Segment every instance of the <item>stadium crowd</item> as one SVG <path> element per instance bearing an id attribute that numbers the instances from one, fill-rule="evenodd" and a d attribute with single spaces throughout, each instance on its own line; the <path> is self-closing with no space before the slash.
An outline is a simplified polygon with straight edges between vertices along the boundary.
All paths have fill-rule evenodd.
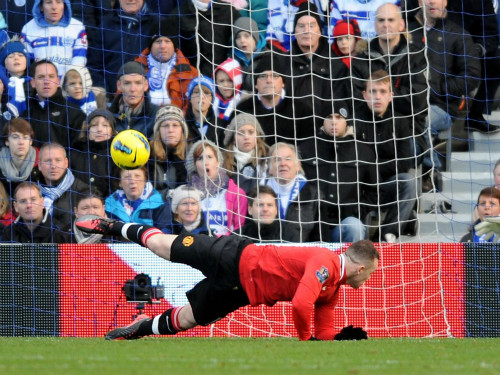
<path id="1" fill-rule="evenodd" d="M 498 25 L 492 0 L 449 2 L 445 0 L 394 1 L 236 0 L 44 0 L 0 1 L 0 76 L 2 143 L 0 162 L 1 242 L 54 242 L 93 243 L 125 240 L 81 233 L 73 224 L 76 218 L 89 213 L 156 226 L 165 233 L 189 232 L 223 236 L 235 233 L 260 241 L 308 242 L 320 241 L 350 242 L 366 238 L 393 243 L 401 235 L 415 235 L 418 227 L 415 210 L 421 190 L 438 189 L 443 158 L 434 149 L 441 131 L 448 130 L 478 89 L 473 115 L 464 123 L 470 132 L 496 133 L 500 128 L 483 120 L 482 113 L 490 111 L 492 96 L 498 84 Z M 120 170 L 111 160 L 108 147 L 116 134 L 125 129 L 137 129 L 150 139 L 151 155 L 148 164 L 134 170 Z M 463 14 L 473 14 L 477 23 L 464 22 Z"/>

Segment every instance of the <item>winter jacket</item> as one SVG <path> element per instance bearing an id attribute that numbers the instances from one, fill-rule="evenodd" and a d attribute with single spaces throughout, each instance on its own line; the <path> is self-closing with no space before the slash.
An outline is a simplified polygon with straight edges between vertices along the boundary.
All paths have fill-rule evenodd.
<path id="1" fill-rule="evenodd" d="M 28 109 L 19 116 L 29 121 L 34 131 L 33 146 L 38 147 L 48 142 L 56 142 L 67 148 L 71 145 L 72 141 L 81 129 L 82 125 L 86 118 L 85 113 L 73 103 L 67 103 L 62 94 L 60 88 L 58 88 L 56 94 L 44 102 L 44 106 L 41 105 L 36 95 L 33 93 L 28 102 Z"/>
<path id="2" fill-rule="evenodd" d="M 176 49 L 176 63 L 172 71 L 166 81 L 166 88 L 171 100 L 171 104 L 176 106 L 186 111 L 188 105 L 188 101 L 186 97 L 187 87 L 192 79 L 198 76 L 198 71 L 183 54 L 180 49 Z M 146 71 L 149 75 L 149 68 L 147 60 L 150 51 L 148 47 L 142 52 L 141 56 L 135 58 L 135 61 L 142 63 L 146 67 Z"/>
<path id="3" fill-rule="evenodd" d="M 43 0 L 35 0 L 32 12 L 34 18 L 24 26 L 21 32 L 21 38 L 25 41 L 27 49 L 32 60 L 39 60 L 48 59 L 56 65 L 60 77 L 64 76 L 68 65 L 86 66 L 87 61 L 87 40 L 85 28 L 82 22 L 72 18 L 71 4 L 69 0 L 64 0 L 64 11 L 63 16 L 57 25 L 53 25 L 46 21 L 40 7 Z"/>
<path id="4" fill-rule="evenodd" d="M 363 221 L 365 214 L 371 211 L 371 205 L 377 202 L 376 191 L 377 176 L 376 159 L 371 148 L 361 142 L 357 142 L 351 134 L 339 139 L 335 139 L 320 129 L 315 138 L 305 141 L 301 146 L 301 164 L 310 183 L 317 185 L 325 198 L 321 203 L 324 207 L 325 216 L 323 220 L 331 224 L 337 224 L 347 217 L 355 217 Z"/>
<path id="5" fill-rule="evenodd" d="M 224 138 L 224 128 L 218 126 L 219 120 L 215 116 L 212 107 L 210 107 L 204 122 L 207 126 L 207 130 L 204 137 L 213 142 L 218 146 L 222 146 Z M 202 138 L 202 134 L 200 130 L 200 126 L 197 121 L 193 112 L 191 105 L 188 106 L 185 116 L 186 123 L 188 127 L 189 141 L 190 143 L 194 143 Z"/>
<path id="6" fill-rule="evenodd" d="M 264 106 L 257 96 L 255 96 L 239 103 L 236 113 L 244 112 L 255 116 L 258 120 L 262 128 L 265 135 L 264 141 L 270 146 L 277 142 L 295 143 L 295 141 L 300 141 L 315 135 L 315 129 L 313 112 L 309 104 L 297 99 L 293 99 L 286 96 L 273 108 L 269 109 Z"/>
<path id="7" fill-rule="evenodd" d="M 292 76 L 292 84 L 286 84 L 286 87 L 293 88 L 293 97 L 303 102 L 307 100 L 314 112 L 316 116 L 324 117 L 332 112 L 331 99 L 345 99 L 350 97 L 350 91 L 348 88 L 348 78 L 349 73 L 345 65 L 342 60 L 333 56 L 330 46 L 325 38 L 320 38 L 318 49 L 314 53 L 310 60 L 300 49 L 296 41 L 292 43 L 291 55 L 286 56 L 286 60 L 279 64 L 284 67 L 285 71 L 291 66 L 291 73 L 286 71 L 285 76 Z"/>
<path id="8" fill-rule="evenodd" d="M 252 55 L 250 59 L 246 57 L 245 53 L 234 47 L 231 52 L 230 57 L 234 57 L 240 64 L 243 74 L 243 81 L 242 85 L 241 90 L 245 91 L 254 92 L 255 90 L 255 81 L 254 72 L 257 71 L 259 63 L 266 54 L 270 52 L 266 45 L 265 39 L 261 36 Z"/>
<path id="9" fill-rule="evenodd" d="M 427 71 L 423 45 L 409 44 L 407 38 L 402 35 L 399 42 L 390 55 L 385 54 L 381 48 L 378 38 L 374 38 L 367 47 L 351 60 L 353 89 L 353 96 L 358 99 L 363 100 L 362 93 L 366 88 L 366 82 L 372 72 L 379 70 L 384 70 L 390 74 L 394 96 L 393 100 L 394 106 L 400 114 L 413 117 L 413 134 L 418 135 L 418 141 L 421 150 L 425 150 L 429 147 L 425 139 L 425 120 L 427 116 L 427 98 L 428 84 L 426 78 Z"/>
<path id="10" fill-rule="evenodd" d="M 146 3 L 137 15 L 122 12 L 121 9 L 116 9 L 107 13 L 103 18 L 99 37 L 94 40 L 95 44 L 90 46 L 89 61 L 88 66 L 92 74 L 93 80 L 95 86 L 105 87 L 108 93 L 115 93 L 117 89 L 116 85 L 117 77 L 117 72 L 124 63 L 134 60 L 138 54 L 149 46 L 151 36 L 158 34 L 160 22 L 166 22 L 166 20 L 150 13 Z"/>
<path id="11" fill-rule="evenodd" d="M 282 240 L 290 242 L 310 242 L 320 240 L 320 217 L 324 217 L 320 213 L 320 208 L 319 203 L 321 196 L 315 184 L 307 181 L 300 189 L 296 198 L 289 202 L 284 217 L 281 221 Z"/>
<path id="12" fill-rule="evenodd" d="M 283 236 L 282 232 L 281 223 L 279 220 L 275 220 L 270 224 L 260 224 L 253 219 L 250 218 L 246 220 L 245 224 L 242 229 L 242 235 L 248 237 L 253 240 L 257 242 L 277 242 L 282 240 Z"/>
<path id="13" fill-rule="evenodd" d="M 437 20 L 435 25 L 424 34 L 423 27 L 423 13 L 419 12 L 413 21 L 409 23 L 408 28 L 412 34 L 412 43 L 426 43 L 427 48 L 426 52 L 429 63 L 428 81 L 430 88 L 430 103 L 438 106 L 452 116 L 457 116 L 463 95 L 467 96 L 480 84 L 481 68 L 478 49 L 471 37 L 462 27 L 445 18 Z"/>
<path id="14" fill-rule="evenodd" d="M 228 219 L 228 227 L 230 231 L 235 231 L 243 226 L 245 222 L 248 206 L 248 201 L 245 192 L 235 184 L 233 180 L 229 179 L 228 187 L 226 193 L 226 204 Z"/>
<path id="15" fill-rule="evenodd" d="M 89 141 L 91 140 L 75 142 L 70 152 L 69 157 L 71 169 L 75 177 L 87 182 L 90 186 L 99 190 L 103 197 L 109 196 L 114 191 L 118 189 L 119 181 L 119 168 L 113 162 L 109 155 L 109 146 L 112 140 L 111 138 L 109 141 L 99 142 Z"/>
<path id="16" fill-rule="evenodd" d="M 136 208 L 130 217 L 126 212 L 116 192 L 106 198 L 105 202 L 106 212 L 108 217 L 120 220 L 129 223 L 136 223 L 154 226 L 161 230 L 164 233 L 172 233 L 172 218 L 170 206 L 164 202 L 159 192 L 153 189 L 153 193 Z"/>
<path id="17" fill-rule="evenodd" d="M 373 113 L 366 104 L 357 108 L 354 128 L 356 129 L 356 138 L 372 149 L 378 170 L 379 182 L 385 181 L 395 175 L 408 172 L 410 168 L 414 165 L 414 161 L 412 157 L 412 140 L 410 130 L 409 120 L 399 114 L 393 114 L 391 105 L 390 104 L 385 114 L 381 117 L 376 117 L 374 123 L 373 118 Z"/>
<path id="18" fill-rule="evenodd" d="M 180 159 L 177 155 L 169 150 L 166 161 L 151 159 L 149 163 L 149 177 L 154 187 L 162 194 L 171 189 L 175 189 L 176 187 L 187 183 L 187 172 L 185 162 L 185 160 Z"/>
<path id="19" fill-rule="evenodd" d="M 118 132 L 128 129 L 134 129 L 144 134 L 149 139 L 152 137 L 153 133 L 156 114 L 158 107 L 151 103 L 149 96 L 146 93 L 144 97 L 143 105 L 138 113 L 131 114 L 131 116 L 121 110 L 122 94 L 117 95 L 113 101 L 109 109 L 114 116 L 116 121 L 115 128 Z"/>
<path id="20" fill-rule="evenodd" d="M 196 10 L 192 1 L 184 1 L 170 13 L 169 22 L 172 22 L 172 30 L 179 30 L 180 42 L 179 47 L 190 61 L 192 66 L 197 66 L 199 60 L 201 74 L 211 77 L 216 66 L 225 60 L 229 51 L 229 41 L 232 36 L 232 25 L 240 16 L 237 10 L 228 3 L 220 2 L 211 2 L 208 10 L 204 12 Z"/>
<path id="21" fill-rule="evenodd" d="M 173 234 L 177 234 L 178 235 L 186 233 L 195 234 L 202 234 L 209 235 L 209 229 L 208 229 L 205 221 L 203 215 L 201 215 L 201 219 L 199 225 L 195 228 L 193 230 L 189 231 L 186 230 L 183 224 L 175 220 L 173 222 Z"/>
<path id="22" fill-rule="evenodd" d="M 20 217 L 13 223 L 11 225 L 4 228 L 1 235 L 1 242 L 6 242 L 23 243 L 27 244 L 32 243 L 69 243 L 70 239 L 68 235 L 60 230 L 58 226 L 53 224 L 50 216 L 44 209 L 44 217 L 41 223 L 31 232 L 26 225 L 23 219 Z"/>

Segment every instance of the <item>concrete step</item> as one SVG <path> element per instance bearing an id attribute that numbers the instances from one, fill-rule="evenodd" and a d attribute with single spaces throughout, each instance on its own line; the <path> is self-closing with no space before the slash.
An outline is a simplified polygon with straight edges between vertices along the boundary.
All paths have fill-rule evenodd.
<path id="1" fill-rule="evenodd" d="M 448 192 L 467 192 L 471 191 L 474 192 L 479 191 L 483 188 L 493 185 L 493 177 L 491 172 L 479 172 L 471 174 L 470 172 L 456 172 L 442 172 L 443 191 Z"/>
<path id="2" fill-rule="evenodd" d="M 436 233 L 458 240 L 467 233 L 471 225 L 471 214 L 455 214 L 451 213 L 449 214 L 419 214 L 418 216 L 420 228 L 419 233 L 420 236 L 431 236 Z"/>
<path id="3" fill-rule="evenodd" d="M 500 159 L 500 147 L 493 152 L 456 152 L 452 153 L 451 158 L 451 168 L 448 170 L 455 172 L 467 172 L 473 174 L 480 172 L 487 172 L 491 173 L 494 165 L 496 161 Z"/>
<path id="4" fill-rule="evenodd" d="M 497 152 L 500 148 L 500 132 L 492 134 L 485 134 L 477 132 L 471 132 L 471 139 L 472 141 L 471 146 L 471 150 L 475 152 L 479 152 L 492 153 Z"/>

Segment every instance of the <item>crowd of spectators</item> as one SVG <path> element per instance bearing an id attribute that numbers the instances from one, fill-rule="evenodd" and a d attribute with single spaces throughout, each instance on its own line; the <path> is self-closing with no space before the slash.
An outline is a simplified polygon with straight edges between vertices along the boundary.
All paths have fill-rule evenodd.
<path id="1" fill-rule="evenodd" d="M 467 130 L 491 133 L 500 129 L 481 118 L 497 80 L 490 61 L 498 58 L 498 24 L 492 37 L 483 35 L 495 22 L 492 0 L 482 0 L 486 6 L 479 10 L 466 0 L 460 10 L 443 0 L 393 1 L 235 0 L 29 0 L 1 2 L 0 75 L 2 146 L 0 150 L 1 242 L 58 242 L 92 243 L 124 240 L 84 234 L 74 226 L 74 219 L 89 213 L 156 226 L 166 233 L 194 232 L 220 236 L 239 234 L 261 241 L 354 241 L 366 238 L 394 243 L 400 235 L 416 235 L 416 209 L 421 176 L 414 172 L 421 166 L 425 189 L 438 189 L 431 179 L 438 179 L 442 159 L 433 149 L 439 131 L 448 129 L 478 88 L 481 93 L 474 105 L 474 122 L 466 121 Z M 133 170 L 120 170 L 111 160 L 108 148 L 115 134 L 126 129 L 140 130 L 150 140 L 151 156 L 147 165 Z M 468 11 L 490 27 L 480 30 L 459 15 Z M 479 207 L 484 198 L 497 198 L 487 192 L 479 197 Z"/>

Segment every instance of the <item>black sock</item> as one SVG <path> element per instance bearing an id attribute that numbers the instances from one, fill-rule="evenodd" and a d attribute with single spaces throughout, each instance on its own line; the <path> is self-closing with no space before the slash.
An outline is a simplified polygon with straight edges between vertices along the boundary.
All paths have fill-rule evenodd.
<path id="1" fill-rule="evenodd" d="M 154 317 L 154 318 L 144 322 L 139 326 L 138 334 L 142 336 L 147 336 L 152 334 L 169 335 L 174 335 L 180 331 L 180 327 L 178 327 L 178 320 L 177 315 L 181 308 L 178 307 L 169 309 L 160 315 Z M 156 326 L 156 332 L 154 331 L 153 326 Z"/>
<path id="2" fill-rule="evenodd" d="M 158 234 L 162 234 L 161 230 L 152 226 L 140 224 L 124 223 L 120 223 L 120 230 L 117 234 L 121 235 L 127 239 L 136 243 L 142 246 L 147 247 L 147 240 L 152 236 Z M 115 228 L 116 222 L 113 227 L 113 232 L 115 232 Z"/>

